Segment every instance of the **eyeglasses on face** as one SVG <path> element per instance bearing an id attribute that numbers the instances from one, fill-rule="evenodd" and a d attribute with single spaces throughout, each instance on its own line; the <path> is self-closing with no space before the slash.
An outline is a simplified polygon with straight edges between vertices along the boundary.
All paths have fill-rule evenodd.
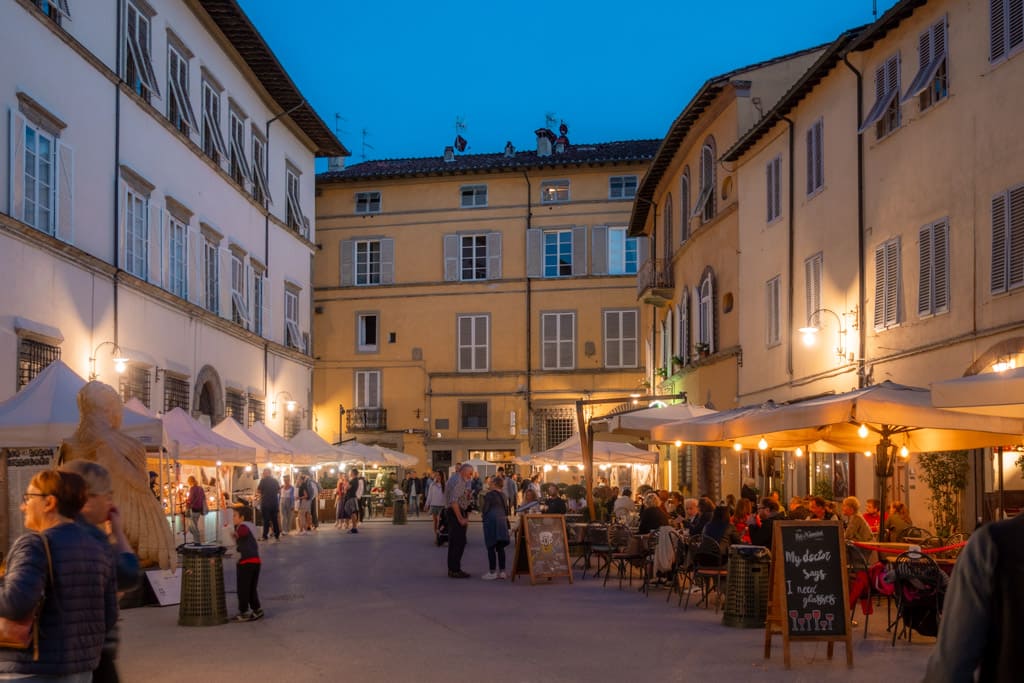
<path id="1" fill-rule="evenodd" d="M 23 503 L 27 504 L 31 497 L 39 497 L 44 498 L 51 494 L 35 493 L 24 493 L 22 496 Z"/>

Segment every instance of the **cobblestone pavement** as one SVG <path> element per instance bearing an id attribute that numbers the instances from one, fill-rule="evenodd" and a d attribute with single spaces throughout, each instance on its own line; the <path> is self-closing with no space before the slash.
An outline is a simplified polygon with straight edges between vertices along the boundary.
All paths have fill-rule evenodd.
<path id="1" fill-rule="evenodd" d="M 515 582 L 479 580 L 487 568 L 480 524 L 471 524 L 463 566 L 474 578 L 461 580 L 447 578 L 444 548 L 435 547 L 429 522 L 414 521 L 404 526 L 369 521 L 354 536 L 327 526 L 314 534 L 261 544 L 263 563 L 259 589 L 266 615 L 261 621 L 208 627 L 177 627 L 178 607 L 144 607 L 122 611 L 120 670 L 126 683 L 239 678 L 263 681 L 409 681 L 415 683 L 449 680 L 554 681 L 603 681 L 626 677 L 634 681 L 686 681 L 713 678 L 722 681 L 919 681 L 935 639 L 919 637 L 892 645 L 885 628 L 885 606 L 871 618 L 868 639 L 863 639 L 863 626 L 854 630 L 854 670 L 846 669 L 844 645 L 837 645 L 834 660 L 827 660 L 825 643 L 793 644 L 793 669 L 784 671 L 779 636 L 769 661 L 762 658 L 764 630 L 723 627 L 721 613 L 691 605 L 686 612 L 660 590 L 647 597 L 634 588 L 618 590 L 613 578 L 604 589 L 600 580 L 560 579 L 532 586 L 520 576 Z M 228 615 L 236 614 L 234 559 L 225 559 Z"/>

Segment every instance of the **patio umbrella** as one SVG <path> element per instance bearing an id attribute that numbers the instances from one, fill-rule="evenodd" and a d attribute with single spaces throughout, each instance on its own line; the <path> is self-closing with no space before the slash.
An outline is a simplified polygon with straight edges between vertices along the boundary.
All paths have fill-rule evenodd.
<path id="1" fill-rule="evenodd" d="M 399 466 L 406 468 L 413 467 L 419 463 L 419 459 L 415 456 L 379 445 L 372 445 L 371 447 L 380 453 L 384 457 L 387 464 Z"/>
<path id="2" fill-rule="evenodd" d="M 731 433 L 730 426 L 737 420 L 754 415 L 767 414 L 779 407 L 770 402 L 761 406 L 750 406 L 700 415 L 686 420 L 664 424 L 651 429 L 651 440 L 662 442 L 678 441 L 684 443 L 716 447 L 733 447 L 738 443 L 741 449 L 759 449 L 761 439 L 765 438 L 768 449 L 787 449 L 814 444 L 817 451 L 829 451 L 838 450 L 835 446 L 825 443 L 819 443 L 820 435 L 816 428 L 794 430 L 786 434 L 765 434 L 743 435 Z"/>
<path id="3" fill-rule="evenodd" d="M 980 374 L 932 383 L 932 394 L 933 406 L 964 412 L 1024 418 L 1024 367 L 1004 371 Z"/>
<path id="4" fill-rule="evenodd" d="M 650 436 L 652 428 L 670 423 L 716 413 L 716 411 L 703 407 L 687 403 L 681 403 L 660 407 L 655 407 L 623 412 L 590 421 L 596 431 L 606 431 L 618 433 L 627 433 L 639 436 Z"/>
<path id="5" fill-rule="evenodd" d="M 304 465 L 316 465 L 321 463 L 338 462 L 346 459 L 345 453 L 339 448 L 333 446 L 313 431 L 308 429 L 303 429 L 291 438 L 289 442 L 293 451 L 293 464 Z"/>
<path id="6" fill-rule="evenodd" d="M 638 448 L 626 443 L 595 440 L 592 445 L 593 459 L 595 463 L 608 464 L 652 464 L 657 461 L 658 453 Z M 583 460 L 579 435 L 576 434 L 561 443 L 547 450 L 520 456 L 513 461 L 519 464 L 542 465 L 581 464 Z"/>
<path id="7" fill-rule="evenodd" d="M 336 447 L 343 455 L 343 460 L 361 462 L 365 464 L 376 465 L 380 465 L 397 464 L 388 461 L 384 454 L 376 447 L 368 445 L 353 440 L 338 444 Z"/>

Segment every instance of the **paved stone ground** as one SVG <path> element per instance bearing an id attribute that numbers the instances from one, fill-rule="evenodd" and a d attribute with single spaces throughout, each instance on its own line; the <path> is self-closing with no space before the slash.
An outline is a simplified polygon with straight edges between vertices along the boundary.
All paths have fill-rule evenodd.
<path id="1" fill-rule="evenodd" d="M 527 580 L 484 582 L 477 577 L 487 570 L 480 524 L 471 524 L 463 568 L 475 576 L 457 581 L 446 576 L 445 549 L 435 547 L 430 525 L 414 521 L 405 526 L 369 521 L 358 535 L 343 534 L 328 526 L 313 535 L 260 545 L 264 563 L 259 588 L 267 617 L 257 622 L 204 627 L 177 627 L 178 607 L 142 607 L 122 612 L 121 673 L 126 683 L 193 680 L 324 681 L 408 681 L 414 683 L 448 680 L 555 681 L 602 681 L 626 678 L 636 681 L 832 681 L 919 680 L 935 640 L 916 636 L 912 644 L 902 640 L 893 648 L 884 627 L 884 608 L 871 619 L 869 637 L 864 640 L 862 627 L 855 630 L 853 671 L 846 669 L 843 645 L 837 645 L 835 659 L 828 661 L 824 643 L 793 644 L 793 669 L 783 670 L 780 637 L 769 661 L 762 658 L 764 629 L 725 628 L 715 610 L 691 607 L 687 611 L 665 602 L 665 591 L 644 594 L 589 578 L 569 584 L 567 579 L 531 586 Z M 226 559 L 224 572 L 229 615 L 236 613 L 234 559 Z"/>

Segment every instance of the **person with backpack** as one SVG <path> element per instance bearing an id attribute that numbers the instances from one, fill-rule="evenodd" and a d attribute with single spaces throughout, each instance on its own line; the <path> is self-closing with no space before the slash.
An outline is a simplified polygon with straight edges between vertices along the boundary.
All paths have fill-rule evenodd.
<path id="1" fill-rule="evenodd" d="M 360 504 L 365 488 L 365 479 L 359 475 L 359 470 L 353 467 L 350 471 L 349 484 L 345 496 L 344 513 L 351 524 L 349 531 L 350 534 L 357 534 L 360 520 Z"/>

